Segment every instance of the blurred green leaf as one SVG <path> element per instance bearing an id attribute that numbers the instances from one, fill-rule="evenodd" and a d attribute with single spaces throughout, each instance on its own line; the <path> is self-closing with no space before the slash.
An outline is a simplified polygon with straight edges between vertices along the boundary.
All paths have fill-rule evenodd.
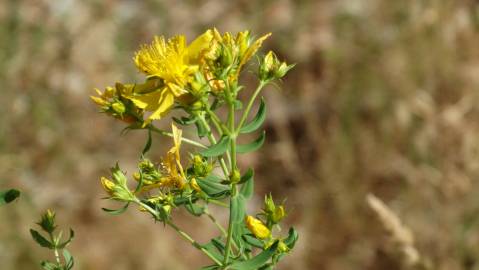
<path id="1" fill-rule="evenodd" d="M 256 130 L 261 126 L 264 121 L 266 117 L 266 108 L 264 100 L 264 98 L 262 98 L 257 113 L 250 123 L 249 123 L 240 128 L 240 133 L 248 133 L 252 132 Z"/>
<path id="2" fill-rule="evenodd" d="M 39 233 L 36 231 L 32 229 L 30 229 L 30 232 L 33 239 L 41 246 L 46 248 L 53 249 L 54 247 L 53 243 L 52 243 L 45 238 Z"/>
<path id="3" fill-rule="evenodd" d="M 122 208 L 118 209 L 112 209 L 102 208 L 102 210 L 112 215 L 118 215 L 124 213 L 127 209 L 129 205 L 129 203 L 126 203 Z"/>
<path id="4" fill-rule="evenodd" d="M 254 176 L 253 170 L 249 169 L 245 175 L 246 176 L 248 176 L 246 180 L 243 183 L 240 190 L 240 194 L 245 198 L 243 199 L 249 199 L 252 197 L 254 190 L 254 179 L 253 174 Z"/>
<path id="5" fill-rule="evenodd" d="M 248 260 L 242 261 L 237 261 L 233 263 L 230 267 L 230 269 L 239 270 L 250 270 L 257 269 L 265 265 L 269 260 L 276 252 L 276 250 L 278 246 L 278 241 L 276 241 L 271 247 L 265 250 L 256 256 Z"/>
<path id="6" fill-rule="evenodd" d="M 263 144 L 265 140 L 265 131 L 263 131 L 259 137 L 251 143 L 243 145 L 238 145 L 236 150 L 238 154 L 239 153 L 246 153 L 255 151 L 259 149 Z"/>
<path id="7" fill-rule="evenodd" d="M 227 136 L 222 136 L 220 140 L 214 145 L 210 146 L 209 148 L 204 150 L 200 152 L 200 154 L 206 157 L 214 157 L 219 156 L 226 152 L 230 145 L 230 138 Z"/>
<path id="8" fill-rule="evenodd" d="M 4 205 L 13 201 L 20 196 L 20 191 L 19 191 L 15 189 L 10 189 L 8 190 L 0 191 L 0 206 Z"/>
<path id="9" fill-rule="evenodd" d="M 63 256 L 66 263 L 65 268 L 68 270 L 72 269 L 74 265 L 74 260 L 72 256 L 71 255 L 68 250 L 64 249 L 63 252 Z"/>
<path id="10" fill-rule="evenodd" d="M 213 175 L 209 175 L 209 176 L 203 178 L 199 178 L 197 179 L 197 183 L 202 191 L 206 193 L 209 196 L 215 198 L 219 197 L 229 192 L 229 186 L 221 184 L 221 180 L 217 177 Z"/>

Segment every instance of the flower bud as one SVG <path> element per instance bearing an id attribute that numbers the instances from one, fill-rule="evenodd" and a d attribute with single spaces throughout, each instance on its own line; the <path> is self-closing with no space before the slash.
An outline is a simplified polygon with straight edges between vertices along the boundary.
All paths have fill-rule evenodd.
<path id="1" fill-rule="evenodd" d="M 280 222 L 286 215 L 286 213 L 283 205 L 281 205 L 277 206 L 274 201 L 271 195 L 272 194 L 265 196 L 263 212 L 266 217 L 268 221 L 268 224 L 276 224 Z"/>
<path id="2" fill-rule="evenodd" d="M 41 220 L 36 224 L 40 225 L 43 230 L 49 233 L 51 233 L 55 230 L 57 226 L 55 224 L 55 212 L 54 212 L 49 209 L 41 216 Z"/>
<path id="3" fill-rule="evenodd" d="M 286 62 L 280 62 L 276 55 L 271 51 L 269 51 L 266 56 L 262 60 L 259 69 L 259 76 L 262 81 L 268 81 L 274 79 L 279 79 L 285 76 L 290 69 L 294 67 L 294 65 L 287 65 Z"/>
<path id="4" fill-rule="evenodd" d="M 285 253 L 289 251 L 289 248 L 281 239 L 278 244 L 278 248 L 277 250 L 281 253 Z"/>
<path id="5" fill-rule="evenodd" d="M 265 239 L 270 237 L 271 233 L 269 229 L 258 219 L 255 218 L 251 216 L 247 216 L 246 219 L 246 224 L 247 228 L 251 231 L 256 238 L 261 239 Z"/>
<path id="6" fill-rule="evenodd" d="M 110 180 L 104 177 L 101 177 L 101 183 L 103 187 L 103 188 L 110 196 L 114 196 L 114 194 L 115 184 Z"/>
<path id="7" fill-rule="evenodd" d="M 241 177 L 240 171 L 236 168 L 230 173 L 230 182 L 232 183 L 236 183 L 240 181 Z"/>
<path id="8" fill-rule="evenodd" d="M 124 113 L 125 113 L 126 109 L 125 105 L 122 103 L 117 101 L 117 102 L 112 103 L 111 107 L 112 107 L 113 110 L 117 113 L 121 115 Z"/>

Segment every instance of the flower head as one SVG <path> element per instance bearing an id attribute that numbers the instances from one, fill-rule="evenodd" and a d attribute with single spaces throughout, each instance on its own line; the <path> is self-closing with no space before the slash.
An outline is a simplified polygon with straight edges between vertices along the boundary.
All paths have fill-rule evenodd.
<path id="1" fill-rule="evenodd" d="M 187 46 L 185 37 L 181 35 L 167 40 L 163 37 L 155 37 L 153 41 L 150 45 L 143 45 L 134 57 L 134 61 L 138 69 L 147 75 L 149 79 L 155 78 L 161 81 L 162 85 L 153 91 L 146 93 L 139 93 L 135 91 L 130 98 L 138 107 L 152 112 L 148 119 L 149 121 L 163 117 L 172 107 L 176 100 L 181 101 L 188 100 L 188 93 L 187 86 L 194 81 L 194 74 L 199 70 L 204 58 L 209 53 L 210 45 L 213 35 L 210 29 Z"/>

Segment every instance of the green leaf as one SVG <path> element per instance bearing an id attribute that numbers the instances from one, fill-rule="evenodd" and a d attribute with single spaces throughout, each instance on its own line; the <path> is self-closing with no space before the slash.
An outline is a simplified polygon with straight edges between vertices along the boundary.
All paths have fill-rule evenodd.
<path id="1" fill-rule="evenodd" d="M 262 98 L 258 110 L 257 114 L 255 116 L 252 120 L 252 121 L 240 128 L 240 133 L 250 133 L 258 129 L 263 123 L 266 117 L 266 108 L 264 100 L 264 98 Z"/>
<path id="2" fill-rule="evenodd" d="M 112 209 L 102 208 L 102 210 L 112 215 L 118 215 L 124 213 L 127 209 L 129 205 L 129 203 L 126 203 L 122 208 L 118 209 Z"/>
<path id="3" fill-rule="evenodd" d="M 211 266 L 206 266 L 201 268 L 200 270 L 217 270 L 221 269 L 220 266 L 216 265 L 209 265 Z"/>
<path id="4" fill-rule="evenodd" d="M 65 268 L 68 270 L 72 269 L 74 265 L 74 260 L 72 256 L 71 255 L 68 250 L 64 249 L 63 250 L 63 256 L 66 263 Z"/>
<path id="5" fill-rule="evenodd" d="M 235 111 L 236 110 L 241 110 L 243 106 L 242 102 L 239 100 L 235 100 L 233 103 Z"/>
<path id="6" fill-rule="evenodd" d="M 58 248 L 61 249 L 65 248 L 73 239 L 75 234 L 74 235 L 74 231 L 70 228 L 70 234 L 69 239 L 62 243 L 58 245 Z"/>
<path id="7" fill-rule="evenodd" d="M 57 266 L 58 265 L 48 261 L 42 261 L 41 263 L 41 267 L 45 270 L 61 270 L 61 268 Z"/>
<path id="8" fill-rule="evenodd" d="M 271 247 L 265 250 L 256 256 L 248 260 L 242 261 L 237 261 L 233 263 L 230 267 L 231 269 L 238 270 L 250 270 L 257 269 L 265 265 L 269 260 L 276 252 L 276 250 L 278 246 L 278 241 L 276 241 Z"/>
<path id="9" fill-rule="evenodd" d="M 230 212 L 231 222 L 238 224 L 240 224 L 244 222 L 245 212 L 245 200 L 243 196 L 244 195 L 238 194 L 236 195 L 231 197 L 230 206 Z"/>
<path id="10" fill-rule="evenodd" d="M 209 253 L 219 261 L 222 261 L 223 259 L 223 255 L 219 252 L 218 251 L 215 245 L 211 242 L 208 243 L 201 246 L 209 252 L 207 253 Z"/>
<path id="11" fill-rule="evenodd" d="M 265 140 L 265 131 L 263 131 L 259 137 L 251 143 L 243 145 L 238 145 L 236 150 L 238 154 L 239 153 L 246 153 L 258 150 L 263 144 Z"/>
<path id="12" fill-rule="evenodd" d="M 226 152 L 230 145 L 230 139 L 229 137 L 225 135 L 226 136 L 222 136 L 220 140 L 214 145 L 213 145 L 206 149 L 200 152 L 200 154 L 206 157 L 214 157 L 219 156 Z"/>
<path id="13" fill-rule="evenodd" d="M 299 236 L 297 232 L 294 228 L 290 228 L 288 234 L 288 236 L 285 240 L 284 238 L 284 242 L 288 247 L 289 249 L 293 249 L 297 240 L 298 240 Z"/>
<path id="14" fill-rule="evenodd" d="M 184 205 L 188 212 L 195 216 L 200 216 L 204 213 L 205 209 L 205 207 L 197 204 L 192 203 L 188 203 Z"/>
<path id="15" fill-rule="evenodd" d="M 254 235 L 250 234 L 243 234 L 242 237 L 244 241 L 253 246 L 259 248 L 263 248 L 264 245 L 262 241 L 256 238 Z"/>
<path id="16" fill-rule="evenodd" d="M 13 201 L 20 196 L 20 191 L 19 191 L 15 189 L 10 189 L 8 190 L 0 191 L 0 206 L 4 205 Z"/>
<path id="17" fill-rule="evenodd" d="M 197 179 L 197 183 L 199 186 L 201 190 L 211 197 L 219 197 L 229 192 L 230 189 L 229 186 L 221 184 L 221 180 L 217 177 L 213 175 L 209 175 L 209 176 L 203 178 L 199 178 Z"/>
<path id="18" fill-rule="evenodd" d="M 225 250 L 225 244 L 217 237 L 218 238 L 213 238 L 211 241 L 211 242 L 222 255 L 223 257 Z"/>
<path id="19" fill-rule="evenodd" d="M 242 194 L 245 199 L 249 199 L 252 197 L 254 190 L 254 173 L 252 169 L 249 169 L 246 173 L 241 179 L 240 182 L 243 181 L 243 183 L 240 190 L 240 194 Z M 243 178 L 245 178 L 244 182 L 243 179 Z"/>
<path id="20" fill-rule="evenodd" d="M 152 144 L 152 140 L 151 129 L 148 129 L 148 136 L 147 141 L 142 151 L 142 155 L 145 155 L 150 149 Z"/>
<path id="21" fill-rule="evenodd" d="M 54 245 L 49 241 L 45 238 L 39 233 L 36 231 L 32 229 L 30 229 L 30 232 L 33 239 L 41 246 L 46 248 L 53 249 L 54 247 Z"/>
<path id="22" fill-rule="evenodd" d="M 188 125 L 195 123 L 197 120 L 197 118 L 191 117 L 193 118 L 183 117 L 182 117 L 179 119 L 175 117 L 172 118 L 177 124 L 185 126 Z"/>

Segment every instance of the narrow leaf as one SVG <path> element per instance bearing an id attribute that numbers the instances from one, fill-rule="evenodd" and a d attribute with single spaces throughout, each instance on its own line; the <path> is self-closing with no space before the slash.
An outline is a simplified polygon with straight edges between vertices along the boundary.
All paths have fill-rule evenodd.
<path id="1" fill-rule="evenodd" d="M 263 144 L 265 140 L 265 131 L 263 131 L 259 137 L 251 143 L 243 145 L 238 145 L 236 150 L 237 150 L 238 153 L 246 153 L 258 150 Z"/>
<path id="2" fill-rule="evenodd" d="M 10 189 L 8 190 L 0 191 L 0 206 L 9 203 L 13 201 L 20 196 L 20 192 L 18 190 L 14 189 Z"/>
<path id="3" fill-rule="evenodd" d="M 152 144 L 152 140 L 151 129 L 148 129 L 148 136 L 147 141 L 142 151 L 142 155 L 145 155 L 150 149 Z"/>
<path id="4" fill-rule="evenodd" d="M 102 208 L 102 210 L 112 215 L 118 215 L 124 213 L 127 209 L 129 205 L 129 203 L 126 203 L 122 208 L 118 209 L 112 209 Z"/>
<path id="5" fill-rule="evenodd" d="M 243 240 L 249 244 L 255 247 L 259 248 L 263 248 L 264 245 L 262 241 L 258 239 L 251 234 L 245 234 L 243 235 L 242 236 Z"/>
<path id="6" fill-rule="evenodd" d="M 250 133 L 258 129 L 263 123 L 266 117 L 266 108 L 264 100 L 264 98 L 262 98 L 259 106 L 258 111 L 254 118 L 253 117 L 252 121 L 245 125 L 240 129 L 240 133 Z"/>
<path id="7" fill-rule="evenodd" d="M 243 183 L 240 190 L 240 194 L 242 194 L 245 199 L 249 199 L 252 197 L 254 190 L 254 180 L 253 176 L 254 174 L 252 169 L 249 169 L 245 175 L 246 176 L 248 176 L 246 180 Z"/>
<path id="8" fill-rule="evenodd" d="M 220 182 L 221 180 L 217 177 L 213 175 L 210 175 L 204 178 L 199 178 L 197 179 L 197 183 L 202 191 L 206 193 L 208 195 L 212 197 L 218 197 L 225 194 L 230 191 L 229 186 L 221 184 Z"/>
<path id="9" fill-rule="evenodd" d="M 64 249 L 63 250 L 63 256 L 65 260 L 66 263 L 65 268 L 66 266 L 66 270 L 69 270 L 73 268 L 74 264 L 74 260 L 72 256 L 71 255 L 68 250 Z"/>
<path id="10" fill-rule="evenodd" d="M 209 148 L 204 150 L 200 152 L 200 154 L 206 157 L 214 157 L 219 156 L 226 152 L 226 151 L 229 147 L 230 143 L 230 138 L 227 136 L 222 136 L 220 140 L 214 145 L 210 146 Z"/>
<path id="11" fill-rule="evenodd" d="M 261 267 L 266 264 L 269 260 L 275 253 L 278 246 L 278 241 L 276 241 L 271 247 L 265 250 L 256 256 L 248 260 L 234 262 L 230 267 L 231 269 L 238 270 L 248 270 L 257 269 Z"/>
<path id="12" fill-rule="evenodd" d="M 70 228 L 70 234 L 69 239 L 64 242 L 60 244 L 59 244 L 58 248 L 62 249 L 66 247 L 73 239 L 75 234 L 74 235 L 74 231 Z"/>
<path id="13" fill-rule="evenodd" d="M 184 205 L 188 212 L 195 216 L 200 216 L 204 213 L 205 207 L 197 204 L 189 203 Z"/>
<path id="14" fill-rule="evenodd" d="M 30 229 L 30 232 L 32 237 L 40 246 L 45 247 L 51 249 L 55 248 L 54 247 L 54 245 L 49 241 L 45 238 L 39 233 L 36 231 L 32 229 Z"/>

